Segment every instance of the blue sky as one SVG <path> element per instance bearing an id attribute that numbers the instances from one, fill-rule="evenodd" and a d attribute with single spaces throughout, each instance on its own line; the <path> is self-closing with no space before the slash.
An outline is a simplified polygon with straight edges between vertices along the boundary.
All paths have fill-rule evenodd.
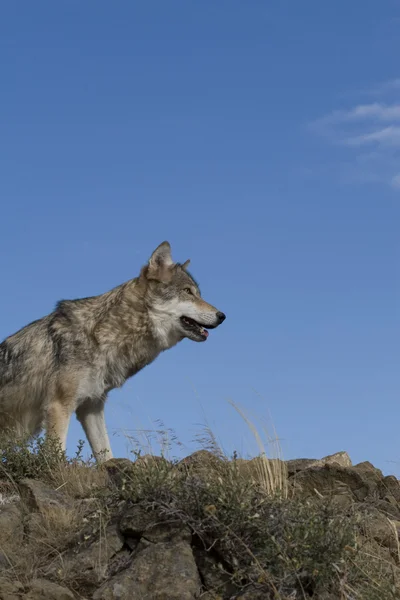
<path id="1" fill-rule="evenodd" d="M 275 426 L 285 457 L 319 457 L 345 448 L 354 461 L 370 460 L 386 472 L 400 473 L 399 409 L 399 297 L 400 137 L 399 2 L 344 2 L 228 1 L 56 2 L 4 2 L 0 10 L 0 150 L 1 252 L 0 338 L 51 311 L 56 300 L 99 294 L 137 274 L 155 247 L 168 238 L 176 261 L 192 260 L 191 270 L 200 283 L 204 297 L 228 314 L 226 322 L 202 345 L 185 340 L 110 395 L 106 412 L 115 455 L 127 455 L 127 431 L 158 428 L 157 419 L 173 430 L 184 445 L 172 454 L 189 452 L 205 418 L 227 451 L 255 452 L 250 431 L 228 403 L 229 398 L 238 403 L 259 426 L 264 418 Z M 82 432 L 74 417 L 67 447 L 72 454 Z"/>

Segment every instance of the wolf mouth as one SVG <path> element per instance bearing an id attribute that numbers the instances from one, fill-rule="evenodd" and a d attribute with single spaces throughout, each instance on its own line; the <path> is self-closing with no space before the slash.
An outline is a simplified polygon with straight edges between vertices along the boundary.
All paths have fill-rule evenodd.
<path id="1" fill-rule="evenodd" d="M 202 339 L 206 340 L 209 334 L 207 330 L 199 323 L 193 319 L 185 316 L 181 316 L 180 320 L 184 328 L 189 332 L 199 335 Z"/>

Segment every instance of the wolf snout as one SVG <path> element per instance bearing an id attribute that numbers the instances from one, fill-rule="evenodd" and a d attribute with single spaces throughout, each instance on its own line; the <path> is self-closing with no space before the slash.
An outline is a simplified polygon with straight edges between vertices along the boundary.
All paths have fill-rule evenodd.
<path id="1" fill-rule="evenodd" d="M 226 319 L 226 315 L 222 312 L 218 311 L 216 314 L 216 316 L 218 320 L 218 324 L 220 324 Z"/>

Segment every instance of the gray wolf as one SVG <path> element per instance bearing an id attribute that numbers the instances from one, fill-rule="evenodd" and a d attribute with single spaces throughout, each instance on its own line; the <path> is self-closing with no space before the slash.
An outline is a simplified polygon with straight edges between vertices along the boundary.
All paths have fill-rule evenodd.
<path id="1" fill-rule="evenodd" d="M 64 452 L 70 419 L 74 411 L 82 426 L 97 461 L 112 458 L 112 453 L 104 417 L 104 405 L 109 391 L 123 385 L 125 381 L 149 364 L 162 352 L 186 338 L 198 342 L 206 341 L 209 329 L 217 327 L 226 319 L 224 314 L 201 298 L 199 286 L 187 270 L 190 260 L 182 264 L 172 262 L 170 243 L 164 242 L 155 250 L 137 278 L 132 279 L 101 295 L 79 299 L 59 301 L 52 313 L 31 323 L 7 338 L 0 345 L 0 431 L 32 436 L 36 435 L 45 427 L 46 435 L 58 439 Z"/>

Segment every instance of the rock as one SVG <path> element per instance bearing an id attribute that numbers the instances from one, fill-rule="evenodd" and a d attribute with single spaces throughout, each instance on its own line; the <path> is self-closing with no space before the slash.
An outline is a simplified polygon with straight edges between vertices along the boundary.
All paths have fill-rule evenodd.
<path id="1" fill-rule="evenodd" d="M 365 480 L 374 483 L 374 487 L 382 483 L 384 478 L 381 470 L 373 466 L 369 461 L 364 461 L 366 462 L 359 463 L 353 466 L 351 470 L 356 472 L 360 474 Z"/>
<path id="2" fill-rule="evenodd" d="M 364 484 L 368 487 L 368 497 L 371 498 L 378 499 L 380 496 L 380 491 L 383 481 L 384 477 L 381 470 L 374 467 L 370 462 L 366 461 L 353 466 L 349 470 L 350 472 L 354 472 L 359 474 L 363 480 Z"/>
<path id="3" fill-rule="evenodd" d="M 22 499 L 27 507 L 31 510 L 42 512 L 50 508 L 61 508 L 70 509 L 73 507 L 73 503 L 63 494 L 51 488 L 51 487 L 40 481 L 29 479 L 22 479 L 18 484 L 19 491 Z"/>
<path id="4" fill-rule="evenodd" d="M 7 504 L 0 507 L 0 572 L 8 571 L 12 568 L 15 557 L 19 555 L 21 544 L 23 543 L 24 533 L 23 520 L 19 504 Z"/>
<path id="5" fill-rule="evenodd" d="M 153 543 L 162 542 L 168 542 L 176 540 L 181 540 L 191 543 L 192 534 L 189 528 L 179 521 L 160 521 L 148 526 L 143 533 L 143 538 Z"/>
<path id="6" fill-rule="evenodd" d="M 144 506 L 138 503 L 129 508 L 121 517 L 119 525 L 119 529 L 122 535 L 127 538 L 140 538 L 143 534 L 143 533 L 150 524 L 154 522 L 155 514 L 147 510 Z"/>
<path id="7" fill-rule="evenodd" d="M 331 496 L 330 501 L 331 505 L 335 507 L 339 512 L 344 512 L 348 509 L 354 504 L 354 500 L 352 495 L 349 491 L 348 493 L 335 494 Z"/>
<path id="8" fill-rule="evenodd" d="M 286 461 L 286 465 L 288 472 L 289 477 L 290 477 L 301 471 L 302 471 L 311 467 L 323 466 L 327 464 L 336 465 L 343 467 L 352 467 L 352 462 L 347 452 L 341 451 L 334 454 L 325 457 L 321 459 L 295 459 Z"/>
<path id="9" fill-rule="evenodd" d="M 7 504 L 0 507 L 0 546 L 5 547 L 11 540 L 16 546 L 22 543 L 23 535 L 24 534 L 22 516 L 20 506 L 16 504 Z"/>
<path id="10" fill-rule="evenodd" d="M 127 459 L 123 458 L 114 458 L 108 460 L 104 462 L 103 467 L 106 470 L 110 480 L 117 488 L 121 490 L 125 489 L 127 482 L 132 479 L 132 474 L 134 467 L 133 462 Z"/>
<path id="11" fill-rule="evenodd" d="M 391 549 L 397 548 L 397 524 L 400 522 L 392 521 L 389 519 L 378 510 L 371 507 L 367 509 L 362 524 L 363 535 L 368 539 L 373 539 L 381 545 Z"/>
<path id="12" fill-rule="evenodd" d="M 286 461 L 285 462 L 287 468 L 288 476 L 291 477 L 297 473 L 306 469 L 314 465 L 317 461 L 317 459 L 309 459 L 303 458 L 301 459 L 294 459 Z"/>
<path id="13" fill-rule="evenodd" d="M 129 568 L 132 561 L 132 553 L 129 549 L 124 547 L 111 557 L 106 573 L 107 579 L 111 578 L 117 574 L 125 569 Z"/>
<path id="14" fill-rule="evenodd" d="M 133 549 L 137 546 L 137 542 L 143 537 L 147 540 L 154 543 L 162 541 L 163 542 L 171 541 L 175 539 L 185 540 L 191 542 L 191 532 L 180 520 L 166 520 L 166 518 L 158 515 L 155 511 L 147 510 L 142 504 L 136 504 L 129 508 L 122 516 L 119 525 L 119 530 L 125 539 L 129 546 Z"/>
<path id="15" fill-rule="evenodd" d="M 255 586 L 249 586 L 249 587 L 239 594 L 240 595 L 235 596 L 235 599 L 240 600 L 272 600 L 275 596 L 272 592 L 270 593 L 266 592 L 265 589 L 259 589 Z"/>
<path id="16" fill-rule="evenodd" d="M 124 540 L 117 529 L 116 524 L 112 523 L 92 536 L 87 536 L 79 543 L 74 545 L 72 549 L 57 557 L 52 563 L 51 567 L 45 572 L 46 576 L 56 577 L 60 580 L 73 580 L 81 585 L 83 589 L 93 591 L 99 584 L 103 582 L 110 572 L 115 572 L 117 564 L 122 560 L 122 564 L 126 564 L 126 557 L 127 553 L 123 552 L 122 558 L 119 554 L 124 545 Z"/>
<path id="17" fill-rule="evenodd" d="M 400 483 L 398 479 L 394 476 L 389 475 L 382 478 L 378 485 L 381 499 L 391 499 L 388 501 L 393 502 L 400 503 Z"/>
<path id="18" fill-rule="evenodd" d="M 25 586 L 19 582 L 11 583 L 9 580 L 0 580 L 0 600 L 75 600 L 75 595 L 65 587 L 43 579 L 37 579 L 32 581 L 29 585 Z"/>
<path id="19" fill-rule="evenodd" d="M 10 559 L 8 555 L 7 553 L 7 555 L 1 551 L 0 552 L 0 573 L 6 571 L 11 567 L 12 569 L 12 561 L 10 565 Z"/>
<path id="20" fill-rule="evenodd" d="M 199 450 L 186 457 L 179 462 L 177 466 L 178 469 L 187 471 L 189 470 L 193 472 L 200 473 L 206 472 L 211 468 L 218 468 L 222 466 L 225 461 L 223 460 L 215 454 L 206 450 Z"/>
<path id="21" fill-rule="evenodd" d="M 196 561 L 197 567 L 201 576 L 202 581 L 206 588 L 218 597 L 230 597 L 237 593 L 237 587 L 231 582 L 232 578 L 230 574 L 224 570 L 222 564 L 214 555 L 202 548 L 194 548 L 193 551 Z"/>
<path id="22" fill-rule="evenodd" d="M 380 561 L 382 570 L 386 571 L 388 577 L 394 574 L 393 567 L 393 562 L 397 565 L 398 563 L 398 557 L 395 558 L 395 561 L 392 561 L 392 558 L 390 549 L 380 544 L 371 537 L 365 537 L 364 535 L 360 534 L 357 539 L 358 547 L 364 554 L 375 557 Z"/>
<path id="23" fill-rule="evenodd" d="M 7 579 L 0 578 L 0 600 L 21 600 L 24 590 L 24 586 L 19 582 L 11 582 Z"/>
<path id="24" fill-rule="evenodd" d="M 163 543 L 150 544 L 135 556 L 130 567 L 115 576 L 105 583 L 93 596 L 93 600 L 130 600 L 134 598 L 139 598 L 155 600 L 193 600 L 198 597 L 201 588 L 201 584 L 197 568 L 190 545 L 183 541 L 175 541 Z"/>
<path id="25" fill-rule="evenodd" d="M 49 581 L 40 579 L 34 581 L 30 584 L 28 593 L 23 596 L 24 600 L 74 600 L 75 596 L 71 591 L 64 587 Z"/>
<path id="26" fill-rule="evenodd" d="M 351 459 L 347 452 L 343 451 L 339 451 L 339 452 L 326 456 L 319 460 L 315 466 L 321 466 L 327 464 L 337 465 L 343 467 L 351 467 L 352 463 Z"/>
<path id="27" fill-rule="evenodd" d="M 385 500 L 378 500 L 373 503 L 373 506 L 377 509 L 383 514 L 389 518 L 393 520 L 400 521 L 400 504 L 395 501 L 393 497 L 388 496 Z"/>
<path id="28" fill-rule="evenodd" d="M 310 466 L 306 469 L 297 473 L 293 478 L 295 492 L 300 494 L 304 497 L 314 496 L 318 494 L 325 496 L 341 493 L 351 493 L 356 501 L 362 501 L 368 498 L 372 499 L 377 496 L 378 480 L 378 474 L 374 471 L 365 468 L 353 467 L 342 467 L 329 463 L 322 466 Z"/>
<path id="29" fill-rule="evenodd" d="M 0 480 L 0 507 L 6 505 L 19 502 L 20 498 L 19 494 L 17 493 L 17 489 L 15 484 L 11 481 L 7 480 Z"/>

